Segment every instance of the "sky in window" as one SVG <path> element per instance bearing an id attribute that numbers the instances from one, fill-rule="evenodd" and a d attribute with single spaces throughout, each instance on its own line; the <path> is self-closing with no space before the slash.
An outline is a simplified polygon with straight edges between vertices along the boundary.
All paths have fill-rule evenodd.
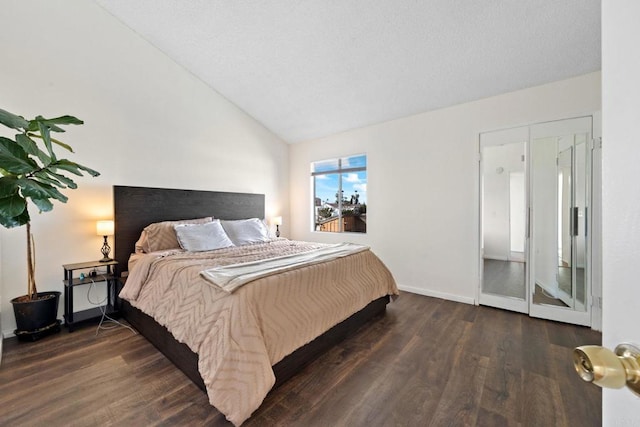
<path id="1" fill-rule="evenodd" d="M 336 173 L 329 173 L 315 176 L 315 196 L 320 198 L 322 202 L 336 203 L 336 196 L 339 186 L 339 177 L 342 176 L 342 188 L 345 198 L 350 200 L 353 195 L 359 194 L 358 202 L 362 204 L 367 203 L 367 175 L 366 171 L 354 171 L 356 172 Z M 366 167 L 366 155 L 360 155 L 342 158 L 341 163 L 342 169 Z M 332 159 L 312 163 L 312 172 L 336 171 L 339 167 L 338 159 Z"/>
<path id="2" fill-rule="evenodd" d="M 340 159 L 341 161 L 342 169 L 353 168 L 366 168 L 367 165 L 366 154 L 361 155 L 346 157 Z M 328 159 L 330 160 L 318 161 L 312 163 L 312 172 L 327 172 L 334 171 L 338 170 L 339 166 L 338 159 Z"/>
<path id="3" fill-rule="evenodd" d="M 366 172 L 362 171 L 342 174 L 343 178 L 342 186 L 345 197 L 349 200 L 352 195 L 359 194 L 359 203 L 363 204 L 367 202 L 367 187 Z M 336 203 L 336 194 L 339 188 L 338 179 L 341 174 L 316 175 L 316 197 L 320 197 L 322 202 Z"/>

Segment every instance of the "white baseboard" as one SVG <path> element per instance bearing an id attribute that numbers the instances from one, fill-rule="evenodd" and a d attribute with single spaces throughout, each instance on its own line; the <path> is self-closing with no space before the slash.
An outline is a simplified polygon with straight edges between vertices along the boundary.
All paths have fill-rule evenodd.
<path id="1" fill-rule="evenodd" d="M 471 297 L 466 297 L 458 295 L 445 293 L 426 289 L 413 287 L 412 286 L 398 285 L 398 288 L 402 291 L 404 291 L 416 294 L 448 300 L 463 303 L 472 305 L 476 305 L 475 298 Z"/>

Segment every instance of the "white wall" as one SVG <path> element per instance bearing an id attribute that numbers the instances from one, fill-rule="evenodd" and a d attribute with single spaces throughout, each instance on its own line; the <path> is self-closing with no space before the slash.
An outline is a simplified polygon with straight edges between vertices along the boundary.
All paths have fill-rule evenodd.
<path id="1" fill-rule="evenodd" d="M 484 147 L 482 151 L 483 185 L 483 225 L 482 230 L 483 256 L 488 259 L 509 260 L 511 252 L 511 223 L 518 215 L 522 216 L 524 211 L 520 212 L 512 212 L 511 205 L 511 173 L 517 172 L 524 173 L 524 163 L 521 159 L 525 152 L 525 145 L 523 141 L 504 145 Z M 522 190 L 522 198 L 524 201 L 524 184 Z M 524 228 L 521 236 L 524 240 Z M 524 252 L 524 245 L 519 251 Z"/>
<path id="2" fill-rule="evenodd" d="M 64 137 L 75 149 L 74 160 L 92 167 L 103 173 L 100 178 L 79 178 L 79 189 L 68 192 L 68 204 L 56 204 L 52 212 L 42 215 L 31 209 L 37 248 L 37 282 L 40 290 L 62 290 L 62 264 L 94 260 L 100 257 L 101 238 L 95 235 L 95 221 L 112 216 L 112 184 L 265 193 L 268 216 L 279 214 L 285 217 L 285 232 L 288 215 L 288 146 L 258 123 L 130 30 L 94 3 L 88 0 L 40 1 L 4 0 L 0 17 L 0 56 L 2 60 L 0 84 L 0 107 L 30 118 L 38 114 L 49 116 L 72 114 L 84 120 L 83 126 L 69 128 Z M 9 300 L 26 292 L 25 228 L 16 229 L 0 229 L 0 243 L 4 249 L 0 257 L 0 293 L 3 297 L 1 311 L 3 332 L 10 333 L 16 327 Z"/>
<path id="3" fill-rule="evenodd" d="M 638 308 L 640 304 L 640 193 L 640 146 L 638 142 L 638 119 L 640 115 L 640 57 L 637 53 L 637 43 L 640 38 L 640 28 L 637 24 L 637 18 L 640 14 L 640 3 L 635 0 L 602 1 L 602 25 L 603 129 L 602 170 L 603 188 L 603 345 L 612 349 L 619 343 L 630 342 L 640 345 L 640 331 L 638 327 Z M 603 394 L 603 426 L 640 426 L 640 399 L 626 389 L 616 390 L 605 390 Z"/>
<path id="4" fill-rule="evenodd" d="M 291 236 L 296 239 L 332 242 L 347 240 L 370 245 L 390 268 L 402 289 L 471 303 L 475 299 L 479 273 L 478 252 L 479 183 L 478 178 L 478 138 L 480 132 L 593 113 L 600 109 L 600 72 L 583 76 L 367 127 L 320 139 L 292 145 L 290 151 L 291 213 Z M 311 205 L 309 165 L 312 161 L 364 152 L 368 154 L 368 230 L 366 235 L 338 235 L 311 231 Z"/>

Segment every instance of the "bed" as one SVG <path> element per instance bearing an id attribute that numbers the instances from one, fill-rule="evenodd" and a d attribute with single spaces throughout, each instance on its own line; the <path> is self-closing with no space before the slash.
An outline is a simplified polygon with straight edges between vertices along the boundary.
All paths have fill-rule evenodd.
<path id="1" fill-rule="evenodd" d="M 213 376 L 207 372 L 204 379 L 198 364 L 211 359 L 209 347 L 200 346 L 200 357 L 186 344 L 177 340 L 167 328 L 172 329 L 158 313 L 154 313 L 158 321 L 133 305 L 137 305 L 121 298 L 119 302 L 121 313 L 128 321 L 196 384 L 209 393 L 210 401 L 234 424 L 239 425 L 257 408 L 256 403 L 251 403 L 252 398 L 242 395 L 255 388 L 266 387 L 267 390 L 285 381 L 325 351 L 374 317 L 383 314 L 391 295 L 397 294 L 397 289 L 394 283 L 386 285 L 389 291 L 372 299 L 337 323 L 286 355 L 270 366 L 275 380 L 263 387 L 261 379 L 255 384 L 245 384 L 245 391 L 239 392 L 235 388 L 243 388 L 234 384 L 234 391 L 239 394 L 235 397 L 226 399 L 233 402 L 220 402 L 219 398 L 213 398 L 211 388 L 216 386 L 214 382 L 219 380 L 217 374 Z M 179 220 L 211 216 L 225 220 L 239 220 L 249 218 L 263 218 L 265 210 L 264 195 L 255 194 L 118 186 L 114 186 L 115 258 L 118 263 L 118 275 L 126 270 L 132 250 L 142 231 L 148 224 L 170 220 Z M 247 295 L 256 287 L 274 286 L 275 277 L 271 276 L 248 284 L 231 295 Z M 280 274 L 289 274 L 301 284 L 304 270 L 322 268 L 322 264 Z M 235 410 L 235 401 L 242 401 L 245 407 Z M 294 245 L 280 239 L 275 245 Z M 200 292 L 211 292 L 207 286 L 202 285 Z M 340 263 L 345 263 L 349 257 L 343 257 Z M 257 402 L 261 402 L 264 396 L 259 395 Z M 363 253 L 351 257 L 372 255 Z M 387 280 L 393 281 L 389 272 Z M 180 341 L 185 341 L 179 333 Z"/>

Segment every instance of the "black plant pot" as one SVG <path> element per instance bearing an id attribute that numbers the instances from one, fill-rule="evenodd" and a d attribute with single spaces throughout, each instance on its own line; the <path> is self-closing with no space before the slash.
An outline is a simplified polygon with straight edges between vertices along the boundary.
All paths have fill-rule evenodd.
<path id="1" fill-rule="evenodd" d="M 39 292 L 36 299 L 30 300 L 20 297 L 14 298 L 11 302 L 13 306 L 17 329 L 14 331 L 19 340 L 26 341 L 34 341 L 46 335 L 60 331 L 60 322 L 57 318 L 59 298 L 61 293 L 57 291 L 50 292 Z"/>

